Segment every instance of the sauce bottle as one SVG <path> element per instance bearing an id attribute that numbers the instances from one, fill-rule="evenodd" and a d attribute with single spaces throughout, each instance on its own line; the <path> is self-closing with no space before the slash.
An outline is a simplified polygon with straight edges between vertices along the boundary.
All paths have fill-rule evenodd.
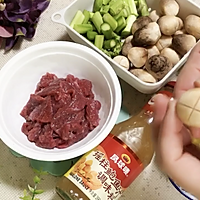
<path id="1" fill-rule="evenodd" d="M 151 122 L 153 121 L 151 105 L 153 102 L 153 97 L 144 107 L 140 113 L 129 118 L 129 119 L 114 126 L 111 132 L 103 142 L 95 148 L 81 157 L 79 161 L 57 182 L 56 189 L 57 193 L 65 200 L 117 200 L 121 196 L 123 192 L 150 163 L 152 159 L 154 152 L 151 136 Z M 174 82 L 169 82 L 164 88 L 164 90 L 159 92 L 172 97 Z"/>

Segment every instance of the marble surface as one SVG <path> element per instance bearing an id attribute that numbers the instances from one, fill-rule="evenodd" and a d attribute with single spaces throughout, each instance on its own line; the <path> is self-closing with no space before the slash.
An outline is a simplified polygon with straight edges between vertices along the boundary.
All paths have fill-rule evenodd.
<path id="1" fill-rule="evenodd" d="M 0 141 L 0 200 L 16 200 L 23 195 L 23 190 L 27 188 L 27 184 L 32 184 L 32 179 L 34 175 L 33 169 L 30 166 L 29 159 L 25 158 L 18 158 L 12 155 L 7 147 Z M 144 171 L 131 185 L 120 199 L 123 200 L 169 200 L 186 200 L 171 184 L 168 179 L 157 167 L 154 161 L 152 161 L 151 165 L 147 168 Z M 18 42 L 14 49 L 7 53 L 4 53 L 4 50 L 0 49 L 0 68 L 2 68 L 5 63 L 17 53 L 26 48 L 35 44 L 43 42 L 61 40 L 65 41 L 70 39 L 67 34 L 65 27 L 52 22 L 50 18 L 53 13 L 69 5 L 74 0 L 51 0 L 49 8 L 42 14 L 40 22 L 39 22 L 36 34 L 32 41 L 23 40 Z M 131 114 L 137 113 L 148 100 L 151 96 L 142 94 L 121 80 L 120 80 L 123 91 L 123 103 L 127 108 Z M 55 192 L 55 185 L 58 178 L 51 175 L 44 175 L 39 186 L 40 188 L 46 191 L 38 197 L 42 200 L 61 200 L 59 196 Z M 200 0 L 195 0 L 196 3 L 200 4 Z"/>

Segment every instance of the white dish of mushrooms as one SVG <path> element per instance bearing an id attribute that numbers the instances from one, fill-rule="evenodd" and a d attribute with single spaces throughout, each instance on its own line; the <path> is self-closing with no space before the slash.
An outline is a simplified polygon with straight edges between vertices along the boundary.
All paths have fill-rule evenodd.
<path id="1" fill-rule="evenodd" d="M 57 22 L 66 26 L 68 34 L 71 38 L 74 41 L 90 47 L 106 58 L 114 69 L 118 76 L 137 90 L 143 93 L 150 94 L 157 91 L 168 82 L 173 75 L 184 65 L 191 50 L 199 39 L 200 37 L 200 7 L 194 3 L 188 0 L 146 0 L 148 6 L 150 10 L 149 16 L 138 17 L 132 26 L 132 34 L 126 38 L 124 40 L 123 46 L 121 54 L 116 57 L 112 58 L 108 56 L 95 46 L 89 41 L 70 27 L 70 23 L 77 10 L 81 8 L 92 11 L 94 2 L 94 0 L 90 0 L 84 1 L 80 0 L 76 0 L 69 6 L 58 12 L 62 16 Z"/>
<path id="2" fill-rule="evenodd" d="M 176 0 L 160 0 L 159 5 L 159 12 L 155 10 L 151 11 L 149 16 L 142 16 L 136 19 L 132 26 L 132 34 L 125 39 L 122 50 L 122 55 L 117 56 L 112 59 L 118 63 L 118 64 L 124 67 L 141 80 L 148 83 L 155 83 L 163 79 L 172 68 L 176 66 L 184 55 L 192 49 L 195 45 L 197 41 L 200 37 L 200 25 L 196 27 L 195 23 L 200 24 L 200 17 L 196 15 L 192 14 L 188 15 L 184 20 L 177 16 L 179 14 L 180 7 Z"/>

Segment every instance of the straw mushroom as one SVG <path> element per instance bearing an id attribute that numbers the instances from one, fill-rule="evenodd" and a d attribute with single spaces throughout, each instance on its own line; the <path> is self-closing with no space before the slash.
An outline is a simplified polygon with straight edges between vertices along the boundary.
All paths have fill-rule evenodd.
<path id="1" fill-rule="evenodd" d="M 162 33 L 163 34 L 169 36 L 173 35 L 176 31 L 182 29 L 183 25 L 183 20 L 182 22 L 181 18 L 174 16 L 170 15 L 167 15 L 160 17 L 158 21 L 159 27 L 160 25 L 160 29 Z"/>
<path id="2" fill-rule="evenodd" d="M 157 10 L 152 10 L 149 14 L 149 19 L 150 17 L 153 22 L 157 22 L 160 17 L 160 15 Z"/>
<path id="3" fill-rule="evenodd" d="M 177 52 L 170 48 L 165 48 L 161 51 L 160 55 L 167 57 L 168 59 L 172 64 L 174 66 L 180 61 L 180 57 L 177 53 Z"/>
<path id="4" fill-rule="evenodd" d="M 188 33 L 191 35 L 193 35 L 196 39 L 200 39 L 200 17 L 195 15 L 188 15 L 185 20 L 184 22 L 185 28 L 185 29 L 187 32 Z"/>
<path id="5" fill-rule="evenodd" d="M 133 39 L 133 35 L 131 35 L 127 37 L 124 42 L 122 48 L 122 55 L 127 56 L 128 55 L 128 51 L 133 47 L 131 40 Z"/>
<path id="6" fill-rule="evenodd" d="M 148 58 L 148 52 L 146 48 L 140 47 L 134 47 L 130 49 L 128 53 L 128 59 L 130 60 L 134 67 L 139 68 L 143 67 L 145 64 Z"/>
<path id="7" fill-rule="evenodd" d="M 132 44 L 136 46 L 143 46 L 143 47 L 147 46 L 151 46 L 155 45 L 160 38 L 161 36 L 161 34 L 159 26 L 156 22 L 150 22 L 149 24 L 139 29 L 134 33 L 132 41 Z"/>
<path id="8" fill-rule="evenodd" d="M 150 23 L 151 22 L 152 22 L 151 18 L 150 18 L 147 16 L 142 16 L 140 17 L 139 17 L 133 22 L 132 27 L 132 34 L 136 33 L 134 32 L 141 28 Z"/>
<path id="9" fill-rule="evenodd" d="M 162 35 L 161 37 L 156 44 L 156 48 L 157 47 L 159 51 L 163 51 L 161 50 L 167 47 L 170 47 L 172 43 L 172 36 L 170 36 Z"/>
<path id="10" fill-rule="evenodd" d="M 176 16 L 179 12 L 179 10 L 180 8 L 178 3 L 174 0 L 160 0 L 160 5 L 161 11 L 163 15 L 172 15 Z"/>
<path id="11" fill-rule="evenodd" d="M 186 30 L 184 29 L 182 29 L 177 31 L 173 34 L 176 35 L 183 34 L 187 34 Z"/>
<path id="12" fill-rule="evenodd" d="M 152 75 L 143 69 L 131 69 L 130 72 L 137 77 L 142 81 L 149 83 L 156 83 L 157 81 Z"/>
<path id="13" fill-rule="evenodd" d="M 112 59 L 119 64 L 121 66 L 128 70 L 130 65 L 128 58 L 124 56 L 120 55 L 116 56 Z"/>
<path id="14" fill-rule="evenodd" d="M 160 53 L 160 52 L 156 46 L 155 45 L 147 48 L 146 48 L 148 52 L 148 60 L 151 56 L 155 55 L 159 55 Z"/>
<path id="15" fill-rule="evenodd" d="M 158 80 L 160 80 L 171 70 L 173 66 L 171 62 L 168 59 L 168 58 L 161 55 L 155 55 L 148 59 L 148 60 L 145 65 L 145 69 L 155 78 Z"/>
<path id="16" fill-rule="evenodd" d="M 191 48 L 195 46 L 196 42 L 196 38 L 194 36 L 187 34 L 178 34 L 180 35 L 175 35 L 172 40 L 172 47 L 180 56 L 184 56 Z"/>

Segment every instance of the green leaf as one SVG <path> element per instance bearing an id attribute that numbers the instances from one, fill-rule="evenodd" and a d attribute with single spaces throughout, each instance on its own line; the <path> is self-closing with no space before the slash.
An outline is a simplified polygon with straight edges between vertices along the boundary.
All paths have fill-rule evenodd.
<path id="1" fill-rule="evenodd" d="M 45 191 L 43 190 L 41 190 L 37 189 L 39 190 L 35 190 L 34 194 L 41 194 Z"/>
<path id="2" fill-rule="evenodd" d="M 23 196 L 25 197 L 20 197 L 20 199 L 25 200 L 32 200 L 32 197 L 30 196 Z"/>
<path id="3" fill-rule="evenodd" d="M 39 175 L 47 175 L 49 173 L 46 171 L 41 170 L 43 169 L 37 170 L 38 169 L 33 169 L 34 172 Z"/>
<path id="4" fill-rule="evenodd" d="M 38 184 L 39 182 L 40 184 L 41 179 L 37 176 L 36 175 L 33 179 L 34 183 Z"/>
<path id="5" fill-rule="evenodd" d="M 34 188 L 32 187 L 28 184 L 28 188 L 31 193 L 34 193 Z"/>

